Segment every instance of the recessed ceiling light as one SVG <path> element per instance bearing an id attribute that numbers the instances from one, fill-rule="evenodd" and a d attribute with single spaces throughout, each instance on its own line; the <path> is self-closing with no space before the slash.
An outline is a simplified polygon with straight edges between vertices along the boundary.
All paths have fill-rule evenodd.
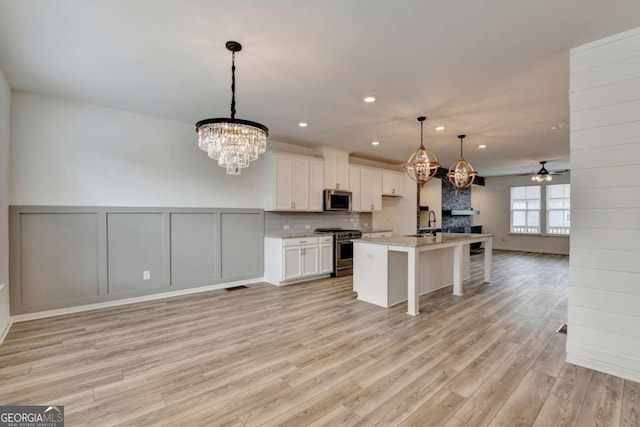
<path id="1" fill-rule="evenodd" d="M 308 127 L 308 123 L 306 122 L 299 122 L 298 125 L 300 127 Z"/>
<path id="2" fill-rule="evenodd" d="M 377 146 L 381 143 L 378 141 L 373 141 L 372 140 L 371 145 L 376 146 Z"/>
<path id="3" fill-rule="evenodd" d="M 439 126 L 434 129 L 437 131 L 441 131 L 445 130 L 445 127 L 443 126 Z"/>
<path id="4" fill-rule="evenodd" d="M 376 96 L 371 95 L 369 96 L 365 96 L 363 99 L 364 102 L 367 103 L 372 103 L 376 101 L 377 101 L 378 97 Z"/>
<path id="5" fill-rule="evenodd" d="M 479 147 L 477 148 L 483 149 L 487 148 L 487 145 L 486 144 L 482 144 L 477 146 Z"/>
<path id="6" fill-rule="evenodd" d="M 557 126 L 551 126 L 551 130 L 557 130 Z"/>

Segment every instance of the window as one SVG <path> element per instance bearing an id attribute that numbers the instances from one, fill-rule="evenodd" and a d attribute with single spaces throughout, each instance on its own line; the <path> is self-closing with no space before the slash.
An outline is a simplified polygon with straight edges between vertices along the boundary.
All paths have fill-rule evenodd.
<path id="1" fill-rule="evenodd" d="M 520 187 L 511 187 L 511 233 L 539 234 L 541 227 L 540 223 L 541 197 L 541 186 L 524 186 Z"/>
<path id="2" fill-rule="evenodd" d="M 570 229 L 570 184 L 546 185 L 546 202 L 547 218 L 546 233 L 557 235 L 569 235 Z"/>

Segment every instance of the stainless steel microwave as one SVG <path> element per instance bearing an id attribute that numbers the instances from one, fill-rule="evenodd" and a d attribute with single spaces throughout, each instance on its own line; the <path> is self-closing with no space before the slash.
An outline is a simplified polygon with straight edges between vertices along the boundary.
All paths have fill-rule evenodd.
<path id="1" fill-rule="evenodd" d="M 351 204 L 352 194 L 350 191 L 338 190 L 324 190 L 324 198 L 323 209 L 326 211 L 351 211 Z"/>

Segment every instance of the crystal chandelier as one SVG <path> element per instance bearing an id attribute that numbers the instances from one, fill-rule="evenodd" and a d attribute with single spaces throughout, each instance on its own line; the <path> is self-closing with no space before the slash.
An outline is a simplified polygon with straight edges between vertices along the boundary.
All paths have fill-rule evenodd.
<path id="1" fill-rule="evenodd" d="M 463 158 L 463 140 L 467 135 L 458 135 L 460 142 L 460 158 L 456 163 L 452 164 L 447 175 L 451 184 L 460 190 L 467 188 L 474 182 L 475 178 L 478 174 L 478 172 L 474 170 L 471 164 Z"/>
<path id="2" fill-rule="evenodd" d="M 198 147 L 207 153 L 210 158 L 218 161 L 218 165 L 226 168 L 226 173 L 232 175 L 240 175 L 243 168 L 248 168 L 250 162 L 256 160 L 266 149 L 266 142 L 268 134 L 268 128 L 260 123 L 235 118 L 235 53 L 240 51 L 242 47 L 240 43 L 233 41 L 227 41 L 226 47 L 232 54 L 232 81 L 231 118 L 213 118 L 202 120 L 196 123 L 196 130 L 198 134 Z"/>
<path id="3" fill-rule="evenodd" d="M 552 181 L 552 177 L 549 172 L 544 165 L 548 162 L 546 161 L 540 161 L 541 167 L 541 168 L 536 174 L 531 177 L 532 181 L 539 182 L 547 182 Z"/>
<path id="4" fill-rule="evenodd" d="M 440 165 L 437 155 L 433 152 L 425 148 L 423 144 L 423 124 L 426 119 L 425 115 L 417 118 L 420 123 L 421 130 L 420 139 L 421 145 L 410 157 L 404 167 L 410 177 L 413 180 L 421 186 L 432 178 L 437 172 L 440 166 Z"/>

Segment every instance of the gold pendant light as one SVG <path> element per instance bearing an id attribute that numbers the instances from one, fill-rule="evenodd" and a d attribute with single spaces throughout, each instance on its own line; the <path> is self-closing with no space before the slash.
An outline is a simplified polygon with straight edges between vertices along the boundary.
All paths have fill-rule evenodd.
<path id="1" fill-rule="evenodd" d="M 420 123 L 421 134 L 420 135 L 420 146 L 410 157 L 404 167 L 410 177 L 413 180 L 421 186 L 432 178 L 437 172 L 440 166 L 439 159 L 435 153 L 425 148 L 423 142 L 423 124 L 426 119 L 425 115 L 417 118 Z"/>
<path id="2" fill-rule="evenodd" d="M 467 135 L 457 135 L 460 140 L 460 159 L 450 167 L 447 176 L 452 185 L 456 187 L 457 189 L 462 190 L 469 187 L 474 182 L 475 178 L 478 174 L 478 172 L 474 170 L 471 164 L 463 158 L 463 140 Z"/>

